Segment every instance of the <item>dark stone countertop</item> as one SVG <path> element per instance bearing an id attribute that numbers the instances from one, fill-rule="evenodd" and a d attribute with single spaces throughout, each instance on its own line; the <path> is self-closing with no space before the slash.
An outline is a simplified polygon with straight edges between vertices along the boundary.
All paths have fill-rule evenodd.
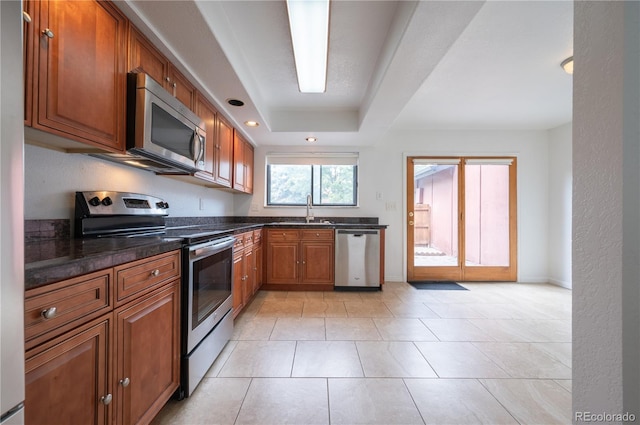
<path id="1" fill-rule="evenodd" d="M 74 239 L 50 239 L 37 241 L 33 240 L 25 242 L 25 286 L 26 290 L 118 265 L 181 248 L 182 240 L 178 238 L 150 237 L 133 238 Z"/>
<path id="2" fill-rule="evenodd" d="M 169 237 L 154 236 L 131 238 L 101 238 L 75 239 L 67 237 L 48 239 L 26 239 L 25 244 L 25 289 L 30 289 L 133 261 L 182 248 L 183 238 L 175 237 L 180 231 L 167 231 Z M 388 226 L 375 223 L 350 222 L 328 223 L 318 222 L 306 224 L 303 220 L 277 221 L 265 223 L 247 222 L 205 224 L 201 223 L 195 224 L 211 229 L 219 230 L 219 236 L 230 235 L 264 227 L 312 229 L 320 228 L 337 229 L 341 228 L 370 229 L 383 229 Z M 188 223 L 191 227 L 195 223 Z"/>

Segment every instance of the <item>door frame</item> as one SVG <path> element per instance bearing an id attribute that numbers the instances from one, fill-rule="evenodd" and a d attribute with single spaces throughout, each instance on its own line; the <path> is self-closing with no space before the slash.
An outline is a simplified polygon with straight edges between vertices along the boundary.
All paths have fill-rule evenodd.
<path id="1" fill-rule="evenodd" d="M 410 267 L 413 268 L 414 250 L 414 245 L 409 249 L 410 242 L 413 238 L 413 226 L 409 224 L 409 183 L 413 189 L 414 176 L 410 171 L 413 167 L 408 166 L 413 159 L 423 158 L 448 160 L 459 159 L 458 182 L 458 266 L 431 267 L 426 274 L 427 268 L 423 268 L 422 273 L 415 274 L 415 267 L 413 273 L 413 279 L 436 280 L 481 281 L 517 281 L 518 274 L 517 235 L 518 218 L 517 201 L 517 155 L 502 154 L 496 155 L 430 155 L 422 153 L 416 154 L 404 153 L 403 158 L 403 218 L 403 224 L 404 242 L 403 251 L 405 258 L 405 265 L 403 272 L 405 281 L 410 278 Z M 464 165 L 466 159 L 498 159 L 511 159 L 509 178 L 509 211 L 510 267 L 476 266 L 463 266 L 466 257 L 464 240 L 465 236 L 465 208 Z M 413 194 L 410 198 L 413 202 Z"/>

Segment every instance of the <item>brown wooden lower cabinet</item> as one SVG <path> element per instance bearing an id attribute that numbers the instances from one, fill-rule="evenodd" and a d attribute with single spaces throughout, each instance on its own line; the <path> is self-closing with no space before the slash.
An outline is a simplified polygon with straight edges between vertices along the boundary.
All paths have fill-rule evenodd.
<path id="1" fill-rule="evenodd" d="M 233 316 L 236 317 L 249 302 L 253 296 L 260 288 L 262 281 L 261 275 L 262 273 L 262 243 L 261 241 L 262 229 L 235 235 L 237 242 L 234 246 L 233 267 L 233 284 L 232 288 L 233 306 Z"/>
<path id="2" fill-rule="evenodd" d="M 50 285 L 50 293 L 43 287 L 25 292 L 25 303 L 41 306 L 40 320 L 35 317 L 32 310 L 24 314 L 34 328 L 38 326 L 37 320 L 44 322 L 51 321 L 50 337 L 41 333 L 27 334 L 26 369 L 25 424 L 136 424 L 149 423 L 179 386 L 180 354 L 180 274 L 168 273 L 165 281 L 158 282 L 158 262 L 171 264 L 180 262 L 180 251 L 148 257 L 146 270 L 138 261 L 129 264 L 148 277 L 148 286 L 152 291 L 144 291 L 144 281 L 136 280 L 141 293 L 114 310 L 116 288 L 112 278 L 120 271 L 128 269 L 126 265 L 80 277 Z M 106 304 L 108 311 L 97 318 L 91 316 L 80 322 L 71 314 L 74 310 L 83 311 L 96 303 L 96 298 Z M 64 313 L 67 309 L 68 321 L 55 322 L 57 312 Z M 75 287 L 74 294 L 61 289 L 67 282 Z M 75 293 L 81 294 L 90 292 L 102 295 L 90 297 L 74 297 Z M 95 285 L 106 280 L 106 284 Z"/>
<path id="3" fill-rule="evenodd" d="M 180 376 L 179 360 L 180 352 L 180 327 L 179 316 L 180 306 L 179 281 L 175 281 L 164 289 L 157 291 L 151 296 L 129 306 L 122 307 L 115 312 L 116 329 L 115 368 L 115 376 L 113 382 L 117 385 L 114 397 L 118 424 L 148 424 L 178 387 Z"/>
<path id="4" fill-rule="evenodd" d="M 290 290 L 297 289 L 314 289 L 323 290 L 332 289 L 334 281 L 334 258 L 335 246 L 333 229 L 311 229 L 275 228 L 266 230 L 266 259 L 265 288 Z"/>
<path id="5" fill-rule="evenodd" d="M 112 325 L 112 314 L 108 313 L 102 317 L 26 352 L 25 387 L 25 424 L 71 423 L 76 424 L 110 424 L 112 404 L 106 403 L 112 400 L 110 380 L 111 373 L 110 362 L 110 352 Z"/>

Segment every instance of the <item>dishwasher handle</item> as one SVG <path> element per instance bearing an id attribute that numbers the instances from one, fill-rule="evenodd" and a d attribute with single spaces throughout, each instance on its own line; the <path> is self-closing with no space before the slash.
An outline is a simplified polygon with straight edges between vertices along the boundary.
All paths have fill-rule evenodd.
<path id="1" fill-rule="evenodd" d="M 339 234 L 343 234 L 352 235 L 356 237 L 360 237 L 367 234 L 378 235 L 380 231 L 374 230 L 337 230 L 338 235 Z"/>

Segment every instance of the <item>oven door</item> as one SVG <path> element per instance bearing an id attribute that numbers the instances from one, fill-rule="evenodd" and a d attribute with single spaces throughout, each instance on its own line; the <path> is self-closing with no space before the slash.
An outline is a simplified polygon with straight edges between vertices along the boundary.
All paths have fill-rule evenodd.
<path id="1" fill-rule="evenodd" d="M 186 353 L 190 353 L 198 344 L 216 325 L 232 307 L 233 257 L 233 246 L 236 238 L 226 237 L 212 241 L 186 247 L 187 253 L 188 268 L 185 281 L 186 285 L 186 320 L 187 348 Z"/>

